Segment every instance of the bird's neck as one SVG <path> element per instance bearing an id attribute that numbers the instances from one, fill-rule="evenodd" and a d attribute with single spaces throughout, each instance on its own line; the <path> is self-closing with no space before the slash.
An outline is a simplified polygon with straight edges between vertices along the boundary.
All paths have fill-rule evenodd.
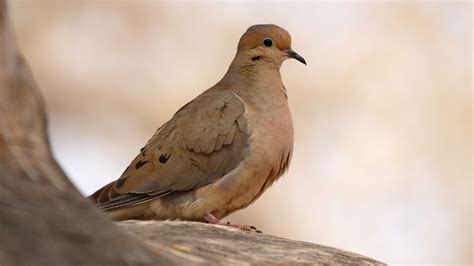
<path id="1" fill-rule="evenodd" d="M 253 105 L 257 108 L 266 108 L 270 105 L 287 105 L 287 95 L 286 90 L 283 84 L 279 70 L 279 66 L 269 66 L 265 63 L 253 64 L 249 62 L 234 60 L 230 66 L 227 72 L 216 88 L 234 91 L 248 103 Z"/>
<path id="2" fill-rule="evenodd" d="M 281 63 L 262 61 L 252 61 L 245 57 L 236 56 L 229 68 L 223 79 L 224 80 L 231 80 L 237 84 L 242 84 L 255 88 L 259 88 L 262 90 L 266 90 L 279 89 L 282 85 L 282 81 L 281 77 L 280 72 Z"/>

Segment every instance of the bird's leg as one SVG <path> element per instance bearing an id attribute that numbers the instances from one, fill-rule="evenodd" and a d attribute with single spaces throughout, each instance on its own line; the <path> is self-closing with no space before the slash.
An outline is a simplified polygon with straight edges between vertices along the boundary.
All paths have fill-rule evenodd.
<path id="1" fill-rule="evenodd" d="M 246 231 L 254 231 L 258 233 L 263 233 L 259 230 L 258 230 L 253 226 L 237 224 L 232 224 L 229 222 L 225 223 L 221 221 L 213 215 L 210 213 L 203 216 L 203 219 L 207 222 L 211 224 L 222 225 L 237 228 Z"/>

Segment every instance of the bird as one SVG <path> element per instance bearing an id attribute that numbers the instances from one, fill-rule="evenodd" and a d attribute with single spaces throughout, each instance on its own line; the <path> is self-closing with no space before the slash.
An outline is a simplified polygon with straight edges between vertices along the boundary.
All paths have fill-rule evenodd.
<path id="1" fill-rule="evenodd" d="M 103 210 L 114 220 L 179 220 L 204 222 L 231 226 L 245 230 L 256 229 L 251 226 L 225 223 L 221 220 L 231 213 L 249 206 L 266 190 L 288 170 L 293 153 L 294 131 L 287 93 L 280 72 L 281 65 L 287 59 L 294 59 L 306 65 L 306 60 L 291 48 L 291 37 L 288 31 L 281 27 L 273 24 L 260 24 L 249 27 L 239 40 L 236 54 L 223 78 L 214 85 L 186 104 L 173 115 L 171 119 L 162 125 L 140 151 L 118 179 L 107 184 L 88 197 L 97 207 Z"/>

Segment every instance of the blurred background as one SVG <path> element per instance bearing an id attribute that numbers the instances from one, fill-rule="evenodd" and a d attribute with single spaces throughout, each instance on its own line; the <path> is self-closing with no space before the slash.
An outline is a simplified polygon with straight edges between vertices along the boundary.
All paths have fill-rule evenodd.
<path id="1" fill-rule="evenodd" d="M 207 2 L 185 3 L 142 1 L 15 1 L 10 2 L 19 46 L 29 62 L 46 100 L 49 112 L 51 140 L 56 157 L 74 183 L 86 195 L 119 176 L 158 127 L 169 119 L 181 106 L 218 81 L 224 74 L 235 53 L 238 40 L 248 26 L 259 23 L 273 23 L 285 27 L 293 36 L 293 48 L 306 58 L 307 66 L 288 60 L 281 69 L 295 123 L 295 151 L 290 171 L 250 207 L 227 217 L 234 223 L 252 224 L 269 234 L 332 246 L 363 254 L 389 263 L 468 264 L 472 263 L 472 94 L 472 3 L 427 2 L 409 3 L 316 2 L 296 3 L 211 3 Z"/>

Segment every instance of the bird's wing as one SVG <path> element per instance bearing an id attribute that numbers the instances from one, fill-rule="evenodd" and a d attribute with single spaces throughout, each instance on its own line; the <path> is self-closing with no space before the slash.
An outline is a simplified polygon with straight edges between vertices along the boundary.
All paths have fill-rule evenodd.
<path id="1" fill-rule="evenodd" d="M 245 117 L 244 119 L 245 105 L 239 96 L 230 91 L 207 91 L 181 108 L 169 121 L 160 128 L 131 163 L 119 179 L 108 184 L 90 196 L 97 205 L 106 210 L 135 205 L 177 191 L 186 191 L 198 188 L 214 182 L 235 168 L 243 160 L 245 150 L 248 145 L 249 138 Z"/>

